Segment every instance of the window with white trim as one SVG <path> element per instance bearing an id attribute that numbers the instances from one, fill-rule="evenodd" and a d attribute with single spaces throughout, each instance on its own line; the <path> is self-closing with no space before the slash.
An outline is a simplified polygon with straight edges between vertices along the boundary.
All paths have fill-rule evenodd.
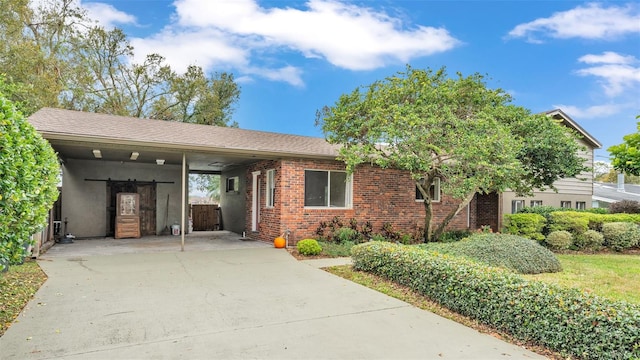
<path id="1" fill-rule="evenodd" d="M 572 208 L 572 204 L 571 201 L 561 201 L 560 203 L 560 207 L 562 208 L 566 208 L 570 209 Z"/>
<path id="2" fill-rule="evenodd" d="M 352 178 L 343 171 L 309 170 L 305 170 L 305 182 L 304 207 L 326 207 L 347 208 L 351 207 L 352 187 Z"/>
<path id="3" fill-rule="evenodd" d="M 275 169 L 271 169 L 266 171 L 266 207 L 274 207 L 275 199 Z"/>
<path id="4" fill-rule="evenodd" d="M 543 201 L 541 200 L 531 200 L 530 205 L 532 207 L 541 206 L 543 205 Z"/>
<path id="5" fill-rule="evenodd" d="M 514 214 L 524 208 L 525 204 L 525 200 L 512 200 L 512 208 L 511 213 Z"/>
<path id="6" fill-rule="evenodd" d="M 429 188 L 430 195 L 432 200 L 432 202 L 440 202 L 441 200 L 440 178 L 435 178 L 430 187 Z M 420 191 L 416 185 L 415 190 L 415 200 L 418 201 L 424 201 L 424 197 L 422 193 Z"/>
<path id="7" fill-rule="evenodd" d="M 576 201 L 576 209 L 581 210 L 585 210 L 586 208 L 586 202 L 582 201 Z"/>

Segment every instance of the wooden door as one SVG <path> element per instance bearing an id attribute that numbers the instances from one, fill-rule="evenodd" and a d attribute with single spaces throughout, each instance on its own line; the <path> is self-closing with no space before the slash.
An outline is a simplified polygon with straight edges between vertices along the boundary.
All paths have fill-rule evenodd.
<path id="1" fill-rule="evenodd" d="M 156 188 L 155 184 L 137 185 L 137 192 L 140 196 L 140 223 L 142 236 L 149 235 L 156 235 Z"/>
<path id="2" fill-rule="evenodd" d="M 500 230 L 498 227 L 499 217 L 499 195 L 495 192 L 487 194 L 476 194 L 476 227 L 479 228 L 486 225 L 490 226 L 493 231 L 496 232 Z"/>
<path id="3" fill-rule="evenodd" d="M 108 206 L 107 211 L 108 216 L 107 236 L 115 236 L 115 230 L 117 193 L 137 193 L 141 195 L 139 197 L 140 223 L 141 236 L 150 235 L 156 235 L 156 183 L 148 182 L 143 183 L 132 181 L 109 181 L 107 188 L 107 202 Z"/>

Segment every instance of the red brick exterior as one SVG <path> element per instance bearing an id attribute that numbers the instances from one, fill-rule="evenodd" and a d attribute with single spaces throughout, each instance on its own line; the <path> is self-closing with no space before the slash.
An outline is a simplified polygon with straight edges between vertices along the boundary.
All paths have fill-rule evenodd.
<path id="1" fill-rule="evenodd" d="M 252 173 L 260 170 L 259 183 L 259 202 L 258 233 L 246 234 L 253 238 L 265 241 L 272 241 L 276 237 L 290 231 L 289 242 L 291 246 L 301 239 L 317 237 L 315 233 L 321 222 L 329 222 L 336 216 L 341 217 L 346 224 L 351 219 L 356 219 L 359 225 L 367 221 L 372 223 L 374 233 L 380 233 L 384 223 L 392 223 L 393 229 L 402 233 L 414 234 L 418 228 L 423 228 L 425 212 L 423 203 L 415 200 L 415 185 L 409 174 L 399 170 L 385 169 L 369 166 L 361 166 L 353 173 L 353 203 L 351 209 L 328 209 L 304 208 L 304 198 L 305 170 L 345 170 L 344 164 L 336 161 L 310 160 L 281 160 L 279 161 L 264 161 L 251 165 L 247 172 L 247 228 L 251 228 L 252 210 Z M 434 221 L 438 222 L 459 204 L 457 200 L 442 195 L 442 201 L 434 204 Z M 275 169 L 275 203 L 273 208 L 266 208 L 266 171 L 270 169 Z M 468 211 L 464 208 L 449 225 L 449 229 L 468 229 Z"/>

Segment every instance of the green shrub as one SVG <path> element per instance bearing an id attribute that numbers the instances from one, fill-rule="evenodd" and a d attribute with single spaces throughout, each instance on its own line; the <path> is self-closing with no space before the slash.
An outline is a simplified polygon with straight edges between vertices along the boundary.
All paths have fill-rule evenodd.
<path id="1" fill-rule="evenodd" d="M 306 256 L 317 255 L 321 253 L 322 252 L 322 248 L 319 244 L 315 239 L 306 239 L 299 241 L 297 244 L 297 249 L 299 253 Z"/>
<path id="2" fill-rule="evenodd" d="M 564 288 L 557 285 L 527 280 L 512 272 L 479 264 L 466 259 L 438 253 L 414 246 L 405 246 L 382 242 L 371 242 L 352 247 L 353 266 L 355 270 L 371 272 L 408 287 L 427 296 L 452 310 L 475 319 L 482 323 L 510 334 L 521 341 L 537 343 L 560 353 L 568 358 L 597 359 L 628 359 L 640 357 L 640 307 L 626 302 L 615 302 L 575 289 Z"/>
<path id="3" fill-rule="evenodd" d="M 550 249 L 555 250 L 566 250 L 570 248 L 573 244 L 573 235 L 569 232 L 565 230 L 556 230 L 558 231 L 553 231 L 547 235 L 545 242 Z"/>
<path id="4" fill-rule="evenodd" d="M 636 214 L 640 213 L 640 202 L 632 200 L 621 200 L 610 204 L 609 209 L 609 213 L 613 214 L 618 213 Z"/>
<path id="5" fill-rule="evenodd" d="M 60 170 L 57 157 L 50 145 L 9 101 L 0 94 L 0 272 L 6 263 L 20 263 L 26 255 L 25 245 L 31 243 L 31 236 L 44 227 L 50 210 L 58 195 L 57 184 Z"/>
<path id="6" fill-rule="evenodd" d="M 620 213 L 616 214 L 592 214 L 589 218 L 589 228 L 598 231 L 602 231 L 602 227 L 604 223 L 619 222 L 627 222 L 631 223 L 640 224 L 640 214 L 631 214 Z"/>
<path id="7" fill-rule="evenodd" d="M 422 247 L 444 253 L 459 256 L 463 256 L 490 266 L 503 267 L 524 274 L 532 274 L 561 271 L 561 264 L 552 252 L 542 246 L 536 241 L 513 235 L 501 234 L 477 234 L 455 243 L 432 243 L 420 245 Z"/>
<path id="8" fill-rule="evenodd" d="M 604 242 L 604 238 L 603 234 L 597 231 L 593 230 L 587 230 L 586 232 L 574 238 L 574 246 L 578 249 L 586 249 L 597 250 L 601 248 Z"/>
<path id="9" fill-rule="evenodd" d="M 339 244 L 345 242 L 357 242 L 359 234 L 357 230 L 349 227 L 342 227 L 335 230 L 333 234 L 333 240 Z"/>
<path id="10" fill-rule="evenodd" d="M 628 249 L 638 245 L 640 242 L 640 228 L 636 224 L 621 222 L 616 222 L 614 223 L 607 223 L 602 225 L 602 231 L 606 246 L 616 251 L 620 251 Z"/>
<path id="11" fill-rule="evenodd" d="M 544 240 L 544 236 L 542 232 L 546 223 L 545 217 L 539 214 L 531 213 L 518 213 L 516 214 L 508 214 L 504 215 L 505 225 L 504 224 L 505 232 L 514 235 L 519 235 L 530 239 L 539 241 Z"/>
<path id="12" fill-rule="evenodd" d="M 318 242 L 322 249 L 322 254 L 331 257 L 346 257 L 350 256 L 351 248 L 356 244 L 349 241 L 339 244 L 332 242 L 322 242 Z"/>
<path id="13" fill-rule="evenodd" d="M 594 216 L 594 214 L 582 212 L 570 211 L 558 211 L 550 214 L 549 228 L 549 232 L 560 231 L 567 231 L 574 235 L 581 235 L 589 229 L 589 219 Z"/>
<path id="14" fill-rule="evenodd" d="M 463 239 L 472 235 L 472 232 L 468 230 L 452 230 L 442 233 L 441 235 L 437 240 L 437 241 L 445 243 L 450 242 L 454 242 L 459 241 Z"/>
<path id="15" fill-rule="evenodd" d="M 385 236 L 381 234 L 376 233 L 372 235 L 370 240 L 373 241 L 388 241 L 388 240 Z"/>

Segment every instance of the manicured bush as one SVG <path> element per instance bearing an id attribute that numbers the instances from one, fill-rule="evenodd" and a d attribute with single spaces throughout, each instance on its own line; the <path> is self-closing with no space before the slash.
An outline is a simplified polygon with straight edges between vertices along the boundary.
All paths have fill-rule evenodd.
<path id="1" fill-rule="evenodd" d="M 544 240 L 544 236 L 542 232 L 546 223 L 545 217 L 539 214 L 531 213 L 518 213 L 516 214 L 506 214 L 504 217 L 504 231 L 509 234 L 522 236 L 530 239 L 539 241 Z"/>
<path id="2" fill-rule="evenodd" d="M 584 234 L 579 235 L 574 238 L 574 246 L 580 250 L 584 249 L 597 250 L 602 247 L 604 242 L 604 238 L 603 234 L 597 231 L 593 230 L 587 230 Z"/>
<path id="3" fill-rule="evenodd" d="M 628 249 L 638 245 L 640 242 L 640 229 L 637 224 L 627 223 L 622 223 L 619 222 L 615 223 L 607 223 L 602 225 L 602 231 L 606 246 L 616 251 L 620 251 Z"/>
<path id="4" fill-rule="evenodd" d="M 490 266 L 503 267 L 524 274 L 535 274 L 562 271 L 561 265 L 555 255 L 536 241 L 518 236 L 505 234 L 476 234 L 458 242 L 450 243 L 432 243 L 420 245 L 422 247 L 444 253 L 459 256 L 463 256 Z"/>
<path id="5" fill-rule="evenodd" d="M 594 214 L 582 212 L 570 211 L 558 211 L 550 214 L 550 218 L 548 226 L 550 233 L 556 231 L 567 231 L 574 235 L 581 235 L 589 229 L 589 219 L 594 216 Z"/>
<path id="6" fill-rule="evenodd" d="M 613 214 L 618 213 L 636 214 L 640 213 L 640 202 L 632 200 L 623 200 L 610 204 L 609 209 L 609 213 Z"/>
<path id="7" fill-rule="evenodd" d="M 570 232 L 563 230 L 559 230 L 557 231 L 553 231 L 547 235 L 545 242 L 550 249 L 555 250 L 566 250 L 570 248 L 573 244 L 573 236 Z"/>
<path id="8" fill-rule="evenodd" d="M 305 239 L 298 242 L 296 246 L 299 253 L 306 256 L 317 255 L 322 252 L 322 248 L 319 244 L 315 239 Z"/>
<path id="9" fill-rule="evenodd" d="M 596 359 L 628 359 L 640 357 L 640 307 L 626 302 L 615 302 L 575 289 L 564 288 L 557 285 L 527 280 L 516 274 L 503 269 L 490 267 L 462 258 L 439 253 L 414 246 L 405 246 L 382 242 L 370 242 L 352 247 L 353 269 L 373 273 L 418 291 L 444 306 L 494 328 L 504 331 L 525 342 L 532 342 L 549 348 L 571 358 Z"/>
<path id="10" fill-rule="evenodd" d="M 602 231 L 602 225 L 606 223 L 617 222 L 627 222 L 631 223 L 640 224 L 640 214 L 631 214 L 619 213 L 617 214 L 592 214 L 588 216 L 589 222 L 589 228 L 598 231 Z"/>
<path id="11" fill-rule="evenodd" d="M 21 263 L 26 254 L 25 248 L 31 241 L 31 236 L 44 227 L 50 209 L 58 196 L 57 186 L 59 171 L 58 159 L 50 145 L 16 109 L 11 103 L 0 94 L 0 271 L 5 263 Z"/>

